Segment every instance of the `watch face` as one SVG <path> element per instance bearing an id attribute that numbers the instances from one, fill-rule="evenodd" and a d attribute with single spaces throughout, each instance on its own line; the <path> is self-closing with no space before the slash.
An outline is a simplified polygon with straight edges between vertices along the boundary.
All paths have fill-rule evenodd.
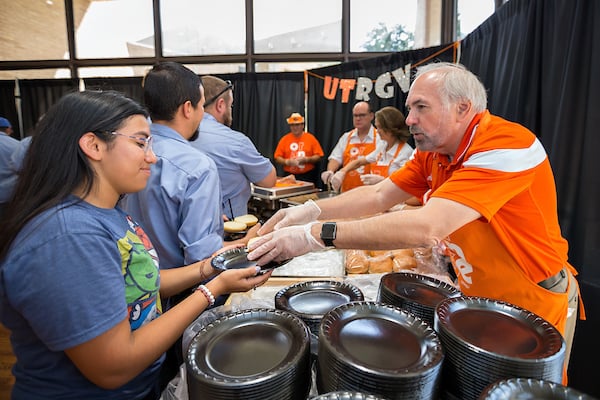
<path id="1" fill-rule="evenodd" d="M 322 225 L 321 234 L 321 239 L 324 240 L 331 241 L 336 239 L 336 233 L 337 227 L 335 223 L 327 222 Z M 332 244 L 327 244 L 330 245 Z"/>

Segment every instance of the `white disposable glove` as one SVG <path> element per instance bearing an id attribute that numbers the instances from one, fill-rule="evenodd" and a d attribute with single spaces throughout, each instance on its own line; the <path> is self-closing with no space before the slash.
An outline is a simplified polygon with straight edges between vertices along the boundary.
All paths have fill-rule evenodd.
<path id="1" fill-rule="evenodd" d="M 326 184 L 328 184 L 331 178 L 333 177 L 334 173 L 335 172 L 327 170 L 323 172 L 322 171 L 321 177 L 322 181 Z"/>
<path id="2" fill-rule="evenodd" d="M 312 222 L 305 225 L 285 227 L 260 238 L 257 242 L 252 244 L 252 248 L 250 252 L 247 256 L 248 260 L 255 260 L 258 265 L 264 265 L 271 261 L 283 261 L 313 251 L 324 250 L 325 246 L 312 236 L 310 231 L 311 226 L 317 222 Z"/>
<path id="3" fill-rule="evenodd" d="M 365 185 L 373 185 L 380 182 L 385 179 L 383 176 L 375 174 L 365 174 L 360 176 L 361 182 Z"/>
<path id="4" fill-rule="evenodd" d="M 344 179 L 346 175 L 346 172 L 340 170 L 335 173 L 331 179 L 331 184 L 332 188 L 336 191 L 339 191 L 342 185 Z"/>
<path id="5" fill-rule="evenodd" d="M 288 226 L 306 224 L 313 221 L 316 221 L 321 213 L 321 209 L 313 200 L 309 200 L 303 204 L 278 210 L 270 219 L 265 222 L 258 232 L 258 235 L 263 235 Z"/>

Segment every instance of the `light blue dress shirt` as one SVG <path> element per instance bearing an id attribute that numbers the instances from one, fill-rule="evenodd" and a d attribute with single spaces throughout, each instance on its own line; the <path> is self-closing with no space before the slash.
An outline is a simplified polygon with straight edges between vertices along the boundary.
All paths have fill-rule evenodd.
<path id="1" fill-rule="evenodd" d="M 258 182 L 267 177 L 272 170 L 273 165 L 269 159 L 260 154 L 251 140 L 243 133 L 233 130 L 227 126 L 218 122 L 211 114 L 205 113 L 200 126 L 200 135 L 191 145 L 211 157 L 217 165 L 220 179 L 223 201 L 223 213 L 230 218 L 247 214 L 247 205 L 251 195 L 251 183 Z"/>
<path id="2" fill-rule="evenodd" d="M 11 158 L 14 152 L 19 148 L 20 142 L 14 138 L 6 134 L 0 132 L 0 203 L 6 203 L 11 198 L 14 187 L 16 183 L 17 177 L 16 171 L 11 167 Z"/>
<path id="3" fill-rule="evenodd" d="M 215 164 L 210 158 L 192 147 L 189 142 L 172 129 L 161 124 L 151 124 L 151 132 L 154 137 L 153 150 L 157 157 L 157 163 L 151 166 L 151 176 L 145 189 L 137 193 L 127 194 L 120 204 L 142 226 L 157 250 L 161 270 L 186 265 L 207 258 L 223 246 L 223 223 L 221 211 L 221 194 L 218 175 Z"/>

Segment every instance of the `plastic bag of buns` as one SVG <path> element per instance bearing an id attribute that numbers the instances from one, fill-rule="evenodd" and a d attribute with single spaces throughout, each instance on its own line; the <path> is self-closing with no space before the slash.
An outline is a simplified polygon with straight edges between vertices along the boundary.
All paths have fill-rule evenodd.
<path id="1" fill-rule="evenodd" d="M 360 274 L 367 273 L 369 269 L 369 264 L 367 252 L 363 250 L 346 250 L 345 265 L 346 272 L 349 274 Z"/>
<path id="2" fill-rule="evenodd" d="M 389 273 L 393 271 L 393 259 L 389 253 L 381 255 L 369 257 L 369 273 Z"/>

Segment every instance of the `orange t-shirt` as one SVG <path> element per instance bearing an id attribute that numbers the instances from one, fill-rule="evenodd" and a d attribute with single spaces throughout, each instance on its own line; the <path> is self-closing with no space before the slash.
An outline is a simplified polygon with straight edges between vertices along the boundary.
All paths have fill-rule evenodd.
<path id="1" fill-rule="evenodd" d="M 486 297 L 506 301 L 533 312 L 550 322 L 564 335 L 568 304 L 567 294 L 555 293 L 540 287 L 537 283 L 557 273 L 565 266 L 576 272 L 567 262 L 568 244 L 561 234 L 557 216 L 556 188 L 550 164 L 544 148 L 534 134 L 522 126 L 491 115 L 487 111 L 476 116 L 465 134 L 454 159 L 450 161 L 447 156 L 437 153 L 416 151 L 413 159 L 408 161 L 404 167 L 391 175 L 391 180 L 403 190 L 427 201 L 431 197 L 439 197 L 455 201 L 477 210 L 483 216 L 449 235 L 444 242 L 458 278 L 461 290 L 465 295 Z"/>
<path id="2" fill-rule="evenodd" d="M 299 137 L 290 132 L 281 138 L 274 153 L 274 157 L 281 157 L 285 159 L 300 157 L 309 157 L 315 155 L 324 156 L 324 153 L 318 140 L 310 132 L 303 132 Z M 294 174 L 304 174 L 314 169 L 316 166 L 312 163 L 308 163 L 297 166 L 283 166 L 284 171 Z"/>

